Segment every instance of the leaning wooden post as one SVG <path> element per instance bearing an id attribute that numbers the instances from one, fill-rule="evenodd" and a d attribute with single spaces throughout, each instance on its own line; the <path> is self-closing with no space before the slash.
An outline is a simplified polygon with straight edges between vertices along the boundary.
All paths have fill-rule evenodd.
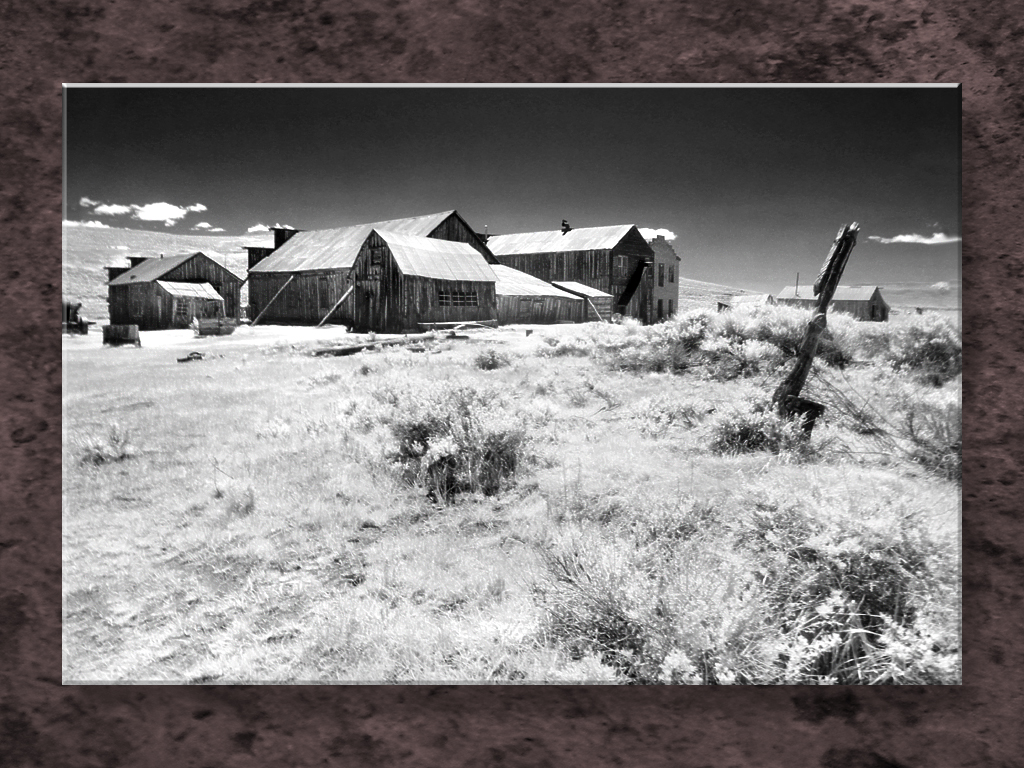
<path id="1" fill-rule="evenodd" d="M 823 405 L 800 397 L 800 393 L 810 372 L 820 337 L 826 327 L 826 312 L 856 241 L 859 225 L 855 222 L 841 227 L 813 287 L 814 295 L 818 297 L 818 303 L 808 324 L 793 369 L 775 391 L 772 400 L 773 407 L 780 416 L 788 418 L 798 416 L 803 418 L 803 428 L 809 435 L 816 420 L 824 411 Z"/>
<path id="2" fill-rule="evenodd" d="M 255 326 L 267 310 L 281 294 L 288 285 L 295 277 L 294 273 L 287 280 L 253 321 L 250 326 Z"/>
<path id="3" fill-rule="evenodd" d="M 348 288 L 342 296 L 321 320 L 316 327 L 318 328 L 322 326 L 347 297 L 353 292 L 355 286 L 353 285 Z"/>

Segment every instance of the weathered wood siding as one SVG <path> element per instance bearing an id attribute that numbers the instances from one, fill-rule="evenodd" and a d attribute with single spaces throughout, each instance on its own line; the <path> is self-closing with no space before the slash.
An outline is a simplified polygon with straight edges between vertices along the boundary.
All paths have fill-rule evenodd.
<path id="1" fill-rule="evenodd" d="M 288 273 L 250 273 L 249 285 L 249 315 L 253 320 L 270 305 L 259 321 L 262 323 L 317 325 L 352 284 L 347 270 L 325 270 L 316 272 L 298 273 L 281 294 L 274 299 L 276 294 L 292 275 Z M 327 322 L 339 324 L 350 324 L 345 313 L 353 298 L 349 297 L 331 316 Z"/>
<path id="2" fill-rule="evenodd" d="M 551 324 L 563 322 L 582 322 L 584 315 L 586 301 L 568 295 L 564 298 L 552 296 L 520 296 L 508 295 L 497 297 L 497 318 L 499 325 L 520 324 Z"/>

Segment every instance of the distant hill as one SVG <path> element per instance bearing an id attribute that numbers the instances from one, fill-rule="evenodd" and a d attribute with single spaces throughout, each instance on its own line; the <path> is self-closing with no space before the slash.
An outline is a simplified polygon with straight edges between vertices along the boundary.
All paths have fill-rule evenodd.
<path id="1" fill-rule="evenodd" d="M 727 302 L 731 297 L 753 293 L 747 290 L 706 282 L 683 278 L 679 278 L 679 311 L 683 312 L 695 309 L 716 309 L 719 301 Z"/>
<path id="2" fill-rule="evenodd" d="M 201 251 L 242 277 L 246 275 L 248 261 L 244 246 L 271 246 L 273 242 L 272 232 L 246 235 L 191 235 L 112 228 L 95 228 L 63 225 L 62 230 L 62 296 L 83 302 L 83 312 L 89 319 L 104 322 L 108 319 L 106 266 L 128 266 L 128 256 L 145 256 L 156 257 Z"/>

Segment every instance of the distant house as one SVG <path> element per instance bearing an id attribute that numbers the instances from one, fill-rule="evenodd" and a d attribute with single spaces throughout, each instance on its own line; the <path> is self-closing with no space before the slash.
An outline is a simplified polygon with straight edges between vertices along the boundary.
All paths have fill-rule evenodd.
<path id="1" fill-rule="evenodd" d="M 661 321 L 671 317 L 678 307 L 679 297 L 679 268 L 681 260 L 672 245 L 661 234 L 648 242 L 654 253 L 653 265 L 648 274 L 651 296 L 650 312 L 648 321 L 652 323 Z"/>
<path id="2" fill-rule="evenodd" d="M 583 297 L 568 292 L 528 274 L 503 265 L 491 265 L 496 277 L 497 317 L 499 325 L 520 324 L 549 324 L 565 322 L 581 322 L 585 315 L 586 304 Z"/>
<path id="3" fill-rule="evenodd" d="M 718 302 L 719 311 L 732 308 L 745 307 L 775 305 L 777 300 L 770 294 L 764 293 L 762 294 L 738 294 Z"/>
<path id="4" fill-rule="evenodd" d="M 612 296 L 616 312 L 648 322 L 651 308 L 651 284 L 646 275 L 654 260 L 654 251 L 634 225 L 623 225 L 572 229 L 566 225 L 560 230 L 489 236 L 487 246 L 500 263 L 531 275 L 549 283 L 574 282 Z"/>
<path id="5" fill-rule="evenodd" d="M 860 320 L 884 322 L 888 321 L 890 309 L 877 286 L 837 286 L 828 310 L 849 314 Z M 818 304 L 811 285 L 797 287 L 789 285 L 776 295 L 777 304 L 812 308 Z"/>
<path id="6" fill-rule="evenodd" d="M 141 331 L 188 327 L 196 317 L 239 317 L 242 279 L 202 252 L 166 257 L 130 257 L 130 267 L 108 267 L 108 304 L 111 324 L 135 324 Z"/>
<path id="7" fill-rule="evenodd" d="M 250 317 L 265 322 L 314 325 L 326 320 L 381 331 L 402 325 L 402 329 L 414 327 L 416 322 L 441 322 L 440 315 L 477 315 L 494 320 L 494 272 L 487 272 L 487 280 L 460 281 L 474 283 L 489 282 L 490 289 L 449 287 L 442 304 L 440 295 L 432 303 L 411 305 L 399 310 L 396 302 L 406 300 L 390 292 L 399 288 L 399 282 L 386 282 L 399 274 L 390 272 L 379 286 L 373 268 L 384 268 L 385 251 L 390 264 L 411 282 L 401 284 L 403 292 L 415 284 L 425 286 L 419 279 L 439 280 L 447 253 L 457 263 L 463 263 L 465 255 L 474 251 L 485 268 L 497 261 L 487 246 L 455 210 L 422 216 L 323 230 L 274 230 L 275 249 L 250 249 L 249 289 Z M 406 246 L 420 254 L 407 264 L 391 253 L 390 246 L 382 239 L 385 234 L 461 244 L 466 247 L 440 252 L 423 243 Z M 446 303 L 456 294 L 476 291 L 480 303 L 473 312 L 468 305 Z M 336 309 L 332 309 L 354 284 L 357 289 Z M 361 255 L 374 263 L 364 263 L 360 272 L 354 271 Z M 436 269 L 426 264 L 433 259 L 440 262 Z M 433 277 L 416 272 L 427 269 Z"/>

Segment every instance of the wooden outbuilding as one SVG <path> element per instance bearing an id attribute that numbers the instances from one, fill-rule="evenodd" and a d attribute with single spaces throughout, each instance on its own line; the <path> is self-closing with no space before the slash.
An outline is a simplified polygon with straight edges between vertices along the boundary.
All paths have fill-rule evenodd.
<path id="1" fill-rule="evenodd" d="M 582 322 L 600 321 L 610 322 L 615 312 L 614 296 L 598 289 L 573 281 L 557 281 L 551 284 L 569 294 L 581 298 L 583 302 Z"/>
<path id="2" fill-rule="evenodd" d="M 496 277 L 497 319 L 499 325 L 573 323 L 582 322 L 586 307 L 585 299 L 554 286 L 528 274 L 503 265 L 491 265 Z"/>
<path id="3" fill-rule="evenodd" d="M 829 311 L 847 313 L 859 320 L 885 322 L 889 319 L 890 307 L 882 296 L 878 286 L 838 286 L 829 305 Z M 812 308 L 817 307 L 817 299 L 814 295 L 812 287 L 808 286 L 788 286 L 776 295 L 776 304 Z"/>
<path id="4" fill-rule="evenodd" d="M 269 253 L 250 254 L 252 265 L 249 271 L 249 316 L 264 323 L 316 325 L 325 322 L 348 324 L 359 329 L 383 330 L 405 322 L 410 329 L 426 315 L 451 314 L 474 314 L 464 305 L 456 313 L 453 305 L 416 305 L 403 314 L 394 310 L 398 298 L 389 294 L 399 283 L 385 281 L 379 294 L 368 285 L 366 272 L 354 272 L 359 257 L 373 249 L 387 249 L 385 244 L 368 245 L 371 233 L 382 233 L 462 244 L 475 251 L 485 266 L 497 262 L 485 243 L 455 210 L 421 216 L 324 230 L 275 230 L 275 248 Z M 490 292 L 477 290 L 478 299 L 491 304 L 475 308 L 494 320 L 494 274 L 489 272 Z M 358 283 L 375 296 L 373 309 L 359 302 L 369 302 L 369 294 L 345 295 L 349 288 Z M 407 289 L 420 278 L 434 280 L 439 278 L 409 273 L 412 282 L 404 284 Z M 467 248 L 458 248 L 453 253 L 467 255 Z M 420 252 L 430 252 L 430 248 L 420 243 Z M 345 302 L 333 309 L 344 296 Z M 442 253 L 434 257 L 444 261 Z M 464 289 L 451 288 L 458 293 Z"/>
<path id="5" fill-rule="evenodd" d="M 140 330 L 155 330 L 188 327 L 194 318 L 219 317 L 239 318 L 240 293 L 243 280 L 225 267 L 202 252 L 160 258 L 130 257 L 131 267 L 108 267 L 108 300 L 111 325 L 137 325 Z"/>
<path id="6" fill-rule="evenodd" d="M 749 294 L 737 294 L 728 298 L 718 302 L 718 311 L 724 311 L 728 309 L 776 305 L 776 298 L 770 294 L 759 294 L 751 293 Z"/>
<path id="7" fill-rule="evenodd" d="M 560 230 L 489 236 L 487 245 L 501 264 L 532 275 L 548 283 L 575 282 L 613 296 L 614 312 L 649 322 L 651 303 L 651 282 L 645 277 L 654 259 L 654 251 L 634 225 L 623 225 L 572 229 L 566 225 Z"/>

